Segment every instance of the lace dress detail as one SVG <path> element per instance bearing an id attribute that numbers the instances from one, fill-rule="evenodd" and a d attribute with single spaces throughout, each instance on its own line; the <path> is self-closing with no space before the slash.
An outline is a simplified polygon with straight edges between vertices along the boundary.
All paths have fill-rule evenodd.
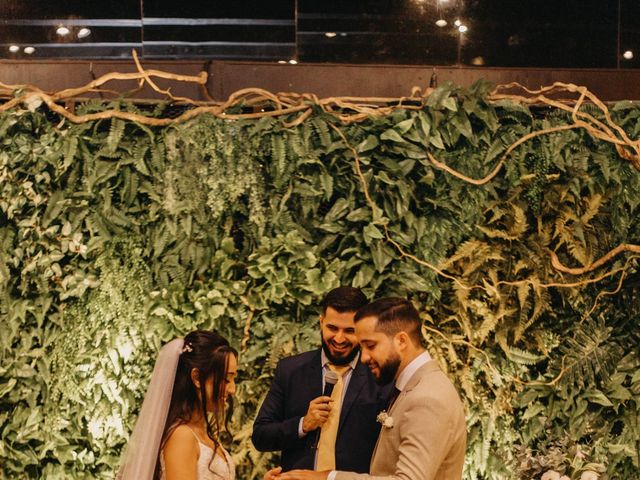
<path id="1" fill-rule="evenodd" d="M 217 452 L 223 452 L 224 459 L 218 454 L 211 462 L 214 452 L 212 448 L 201 442 L 198 436 L 190 429 L 198 443 L 199 449 L 199 453 L 197 465 L 197 476 L 198 480 L 235 480 L 235 466 L 229 453 L 220 445 Z M 163 453 L 161 453 L 160 461 L 161 469 L 161 479 L 165 480 L 165 466 Z"/>

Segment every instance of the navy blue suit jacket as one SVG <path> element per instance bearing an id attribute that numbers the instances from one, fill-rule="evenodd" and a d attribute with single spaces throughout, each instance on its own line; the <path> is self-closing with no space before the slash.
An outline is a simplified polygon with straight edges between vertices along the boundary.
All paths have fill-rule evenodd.
<path id="1" fill-rule="evenodd" d="M 310 401 L 322 395 L 322 379 L 321 350 L 319 349 L 283 359 L 277 365 L 272 385 L 261 407 L 253 427 L 252 442 L 259 451 L 281 451 L 281 465 L 284 471 L 295 469 L 313 469 L 316 450 L 312 447 L 316 438 L 316 432 L 311 432 L 299 439 L 298 430 L 300 419 L 306 414 Z M 337 469 L 368 474 L 372 454 L 379 434 L 380 425 L 376 420 L 377 414 L 386 407 L 391 386 L 381 387 L 376 384 L 373 376 L 366 366 L 359 362 L 352 373 L 343 401 L 335 448 Z"/>

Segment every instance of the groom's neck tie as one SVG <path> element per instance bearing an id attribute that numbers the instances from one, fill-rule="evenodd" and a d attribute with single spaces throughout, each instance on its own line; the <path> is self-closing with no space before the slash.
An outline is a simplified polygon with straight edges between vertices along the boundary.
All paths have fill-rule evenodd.
<path id="1" fill-rule="evenodd" d="M 336 441 L 341 408 L 343 387 L 344 385 L 343 376 L 351 366 L 337 366 L 329 364 L 328 367 L 338 375 L 338 380 L 334 387 L 331 396 L 333 401 L 331 410 L 328 418 L 322 427 L 318 444 L 317 461 L 316 470 L 320 471 L 331 470 L 335 470 L 335 445 Z"/>
<path id="2" fill-rule="evenodd" d="M 401 392 L 398 388 L 394 386 L 394 388 L 389 400 L 387 408 L 387 412 L 389 412 Z"/>

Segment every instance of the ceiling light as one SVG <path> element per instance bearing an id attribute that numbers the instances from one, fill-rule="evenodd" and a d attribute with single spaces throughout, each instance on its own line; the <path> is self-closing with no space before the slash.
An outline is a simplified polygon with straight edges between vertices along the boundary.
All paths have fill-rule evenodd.
<path id="1" fill-rule="evenodd" d="M 294 59 L 290 59 L 289 61 L 289 65 L 290 64 L 294 65 L 298 63 L 298 61 Z"/>
<path id="2" fill-rule="evenodd" d="M 337 36 L 336 32 L 326 32 L 325 35 L 328 38 L 333 38 Z"/>
<path id="3" fill-rule="evenodd" d="M 23 51 L 25 52 L 23 53 L 30 55 L 34 53 L 35 52 L 35 48 L 31 46 L 27 46 L 29 47 L 25 47 Z"/>
<path id="4" fill-rule="evenodd" d="M 439 27 L 445 27 L 447 25 L 447 21 L 443 19 L 440 19 L 435 22 L 435 24 Z"/>
<path id="5" fill-rule="evenodd" d="M 633 51 L 629 50 L 628 50 L 623 53 L 623 55 L 624 59 L 629 60 L 633 59 L 634 58 L 634 54 Z"/>
<path id="6" fill-rule="evenodd" d="M 285 60 L 280 60 L 279 59 L 278 64 L 284 64 L 289 63 Z"/>
<path id="7" fill-rule="evenodd" d="M 90 35 L 91 35 L 91 31 L 89 28 L 83 27 L 78 31 L 77 36 L 79 39 L 87 37 Z"/>
<path id="8" fill-rule="evenodd" d="M 21 48 L 17 45 L 10 45 L 9 47 L 9 51 L 12 53 L 17 53 L 20 49 Z"/>
<path id="9" fill-rule="evenodd" d="M 69 34 L 70 32 L 69 28 L 66 27 L 61 25 L 56 30 L 57 35 L 61 36 L 65 36 Z"/>
<path id="10" fill-rule="evenodd" d="M 457 28 L 458 27 L 461 25 L 461 21 L 458 19 L 457 18 L 454 22 L 454 24 Z"/>
<path id="11" fill-rule="evenodd" d="M 460 25 L 458 28 L 458 29 L 460 33 L 464 33 L 468 31 L 468 27 L 464 25 Z"/>

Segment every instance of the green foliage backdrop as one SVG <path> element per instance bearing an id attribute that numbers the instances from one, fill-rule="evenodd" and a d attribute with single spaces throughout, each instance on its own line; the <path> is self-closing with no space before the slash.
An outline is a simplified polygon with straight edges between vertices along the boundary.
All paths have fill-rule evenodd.
<path id="1" fill-rule="evenodd" d="M 242 351 L 232 446 L 241 479 L 257 478 L 273 461 L 250 446 L 251 425 L 278 358 L 318 345 L 317 302 L 326 291 L 343 283 L 361 287 L 369 296 L 408 295 L 422 311 L 427 345 L 457 385 L 467 407 L 469 440 L 465 479 L 538 478 L 550 468 L 578 478 L 583 470 L 595 470 L 607 478 L 636 479 L 640 474 L 640 355 L 639 351 L 640 279 L 638 256 L 627 252 L 579 275 L 563 272 L 551 263 L 554 254 L 562 264 L 584 269 L 621 244 L 640 244 L 640 175 L 610 144 L 582 129 L 567 129 L 534 137 L 509 153 L 498 176 L 479 186 L 436 167 L 427 154 L 468 177 L 481 178 L 491 172 L 508 147 L 524 135 L 573 122 L 570 114 L 558 108 L 532 109 L 512 101 L 487 101 L 490 86 L 480 83 L 467 90 L 449 84 L 432 92 L 423 108 L 391 109 L 388 114 L 342 125 L 334 115 L 317 108 L 302 122 L 290 127 L 287 116 L 229 120 L 204 113 L 184 123 L 155 127 L 111 117 L 73 125 L 37 102 L 14 106 L 0 115 L 0 478 L 111 478 L 139 408 L 156 353 L 163 343 L 194 328 L 218 328 Z M 640 136 L 640 107 L 626 101 L 611 108 L 612 119 L 636 142 Z M 138 113 L 140 107 L 123 100 L 108 104 L 88 102 L 77 107 L 77 114 L 115 110 Z M 170 114 L 168 104 L 146 113 L 159 118 Z M 602 119 L 602 111 L 584 104 L 581 110 Z"/>

